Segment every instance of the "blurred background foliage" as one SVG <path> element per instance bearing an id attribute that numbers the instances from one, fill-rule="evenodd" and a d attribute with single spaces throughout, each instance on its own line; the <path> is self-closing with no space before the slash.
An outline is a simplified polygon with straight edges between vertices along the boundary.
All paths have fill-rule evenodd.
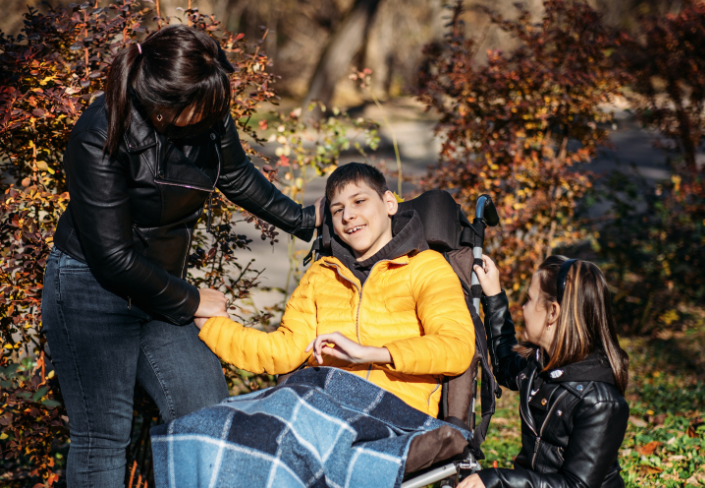
<path id="1" fill-rule="evenodd" d="M 412 97 L 434 122 L 439 156 L 422 176 L 403 171 L 409 197 L 430 187 L 448 189 L 469 214 L 479 193 L 491 193 L 501 215 L 501 227 L 488 230 L 487 250 L 498 259 L 516 318 L 532 273 L 545 256 L 559 252 L 597 261 L 609 277 L 618 325 L 633 359 L 630 399 L 634 413 L 623 449 L 625 476 L 630 486 L 677 486 L 705 484 L 703 426 L 705 365 L 699 352 L 705 341 L 705 155 L 702 151 L 705 92 L 705 6 L 704 2 L 532 0 L 515 6 L 510 0 L 444 3 L 439 0 L 208 0 L 191 2 L 118 0 L 65 5 L 9 0 L 0 25 L 0 321 L 0 485 L 10 487 L 61 486 L 69 424 L 41 330 L 41 293 L 43 272 L 56 221 L 68 202 L 61 158 L 74 122 L 102 89 L 107 67 L 116 51 L 168 23 L 183 22 L 202 28 L 218 39 L 235 66 L 232 111 L 248 151 L 267 176 L 298 202 L 344 158 L 374 162 L 383 127 L 392 133 L 398 164 L 388 176 L 401 178 L 395 131 L 386 114 L 396 99 Z M 270 331 L 276 327 L 282 304 L 259 308 L 248 298 L 262 286 L 260 266 L 246 255 L 253 241 L 242 225 L 255 225 L 263 241 L 278 242 L 278 231 L 218 197 L 211 232 L 200 222 L 189 259 L 189 279 L 198 286 L 219 287 L 238 305 L 230 311 L 244 324 Z M 606 173 L 594 169 L 594 160 L 610 143 L 617 110 L 626 111 L 653 136 L 654 149 L 668 154 L 668 176 L 654 182 L 624 171 Z M 149 399 L 138 387 L 127 482 L 129 487 L 151 484 L 149 428 L 159 417 Z M 511 394 L 504 396 L 489 439 L 490 461 L 509 463 L 518 446 L 518 422 Z M 252 374 L 224 364 L 232 395 L 272 385 L 274 377 Z M 288 240 L 289 271 L 283 298 L 300 276 L 302 253 Z M 376 106 L 384 127 L 364 117 L 367 103 Z"/>

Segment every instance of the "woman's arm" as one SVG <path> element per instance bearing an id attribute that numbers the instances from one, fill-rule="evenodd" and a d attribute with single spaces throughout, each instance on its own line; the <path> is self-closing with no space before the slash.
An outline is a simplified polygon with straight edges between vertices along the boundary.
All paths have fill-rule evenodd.
<path id="1" fill-rule="evenodd" d="M 516 379 L 517 375 L 526 367 L 527 361 L 512 349 L 517 344 L 515 328 L 509 309 L 506 293 L 501 290 L 498 268 L 488 256 L 483 255 L 484 266 L 475 265 L 474 270 L 477 275 L 485 295 L 482 300 L 485 314 L 485 327 L 487 335 L 489 352 L 492 360 L 493 372 L 499 384 L 512 390 L 517 390 Z"/>
<path id="2" fill-rule="evenodd" d="M 480 472 L 478 476 L 486 488 L 537 488 L 549 486 L 553 488 L 599 488 L 618 457 L 618 452 L 626 430 L 629 413 L 628 405 L 624 399 L 586 402 L 573 415 L 574 425 L 565 454 L 565 460 L 558 474 L 544 474 L 524 469 L 487 469 Z M 458 488 L 467 488 L 478 485 L 468 481 L 467 485 L 461 483 Z"/>
<path id="3" fill-rule="evenodd" d="M 306 241 L 310 241 L 316 224 L 316 215 L 315 206 L 302 207 L 280 192 L 250 161 L 243 149 L 232 117 L 228 114 L 224 121 L 224 131 L 221 143 L 221 172 L 217 185 L 218 189 L 233 203 L 240 206 L 260 218 L 276 226 L 282 230 Z"/>
<path id="4" fill-rule="evenodd" d="M 72 136 L 64 157 L 70 195 L 69 213 L 77 233 L 88 264 L 98 280 L 105 286 L 119 293 L 131 296 L 137 305 L 152 313 L 158 314 L 181 326 L 189 323 L 201 304 L 201 295 L 196 287 L 171 274 L 138 253 L 134 252 L 127 171 L 117 158 L 110 157 L 102 151 L 107 136 L 99 130 L 85 130 Z M 212 308 L 208 311 L 214 315 L 225 311 L 225 296 L 219 309 Z"/>

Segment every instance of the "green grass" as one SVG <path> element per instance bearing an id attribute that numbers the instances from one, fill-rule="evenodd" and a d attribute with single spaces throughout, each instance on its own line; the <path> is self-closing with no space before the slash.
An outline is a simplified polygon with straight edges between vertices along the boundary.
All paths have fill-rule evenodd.
<path id="1" fill-rule="evenodd" d="M 664 334 L 659 338 L 628 338 L 621 341 L 630 356 L 630 384 L 626 396 L 630 406 L 630 419 L 627 432 L 621 448 L 619 461 L 627 488 L 648 487 L 705 487 L 705 380 L 705 322 L 701 318 L 685 332 Z M 512 467 L 514 458 L 519 452 L 521 443 L 517 393 L 505 389 L 498 403 L 483 450 L 487 458 L 482 464 L 490 468 L 496 460 L 498 467 Z"/>

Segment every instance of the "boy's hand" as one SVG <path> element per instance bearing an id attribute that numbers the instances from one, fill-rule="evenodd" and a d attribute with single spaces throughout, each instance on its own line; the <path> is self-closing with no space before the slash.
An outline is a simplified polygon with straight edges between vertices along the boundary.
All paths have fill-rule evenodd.
<path id="1" fill-rule="evenodd" d="M 482 258 L 483 262 L 483 266 L 475 265 L 473 268 L 477 276 L 483 291 L 486 296 L 493 296 L 501 293 L 502 288 L 501 287 L 499 273 L 498 269 L 495 264 L 489 256 L 483 254 Z"/>
<path id="2" fill-rule="evenodd" d="M 205 324 L 209 319 L 210 318 L 200 317 L 194 317 L 194 322 L 196 326 L 197 326 L 199 330 L 202 329 Z"/>
<path id="3" fill-rule="evenodd" d="M 382 347 L 363 346 L 347 338 L 339 332 L 335 332 L 330 334 L 321 334 L 308 345 L 305 350 L 306 352 L 313 351 L 314 357 L 319 364 L 323 363 L 323 354 L 357 364 L 364 363 L 372 363 L 387 364 L 392 363 L 391 355 L 387 349 Z"/>

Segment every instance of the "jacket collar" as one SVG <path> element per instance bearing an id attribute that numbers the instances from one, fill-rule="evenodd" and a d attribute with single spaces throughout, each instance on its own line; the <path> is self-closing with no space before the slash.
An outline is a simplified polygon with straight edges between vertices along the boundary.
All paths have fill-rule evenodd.
<path id="1" fill-rule="evenodd" d="M 153 146 L 157 143 L 157 136 L 156 131 L 143 113 L 136 107 L 134 103 L 131 103 L 131 115 L 129 128 L 124 132 L 124 139 L 128 152 L 137 152 Z"/>
<path id="2" fill-rule="evenodd" d="M 601 382 L 616 385 L 614 375 L 609 362 L 605 354 L 600 350 L 596 350 L 589 354 L 586 358 L 581 361 L 540 373 L 540 377 L 546 382 L 555 383 L 578 382 Z"/>
<path id="3" fill-rule="evenodd" d="M 359 289 L 361 289 L 361 281 L 356 277 L 354 275 L 351 270 L 347 267 L 337 258 L 333 256 L 323 256 L 321 259 L 322 265 L 327 267 L 336 269 L 339 275 L 352 283 Z M 405 265 L 409 263 L 410 259 L 408 255 L 404 255 L 394 259 L 386 260 L 382 260 L 387 264 L 387 268 L 390 265 Z"/>

